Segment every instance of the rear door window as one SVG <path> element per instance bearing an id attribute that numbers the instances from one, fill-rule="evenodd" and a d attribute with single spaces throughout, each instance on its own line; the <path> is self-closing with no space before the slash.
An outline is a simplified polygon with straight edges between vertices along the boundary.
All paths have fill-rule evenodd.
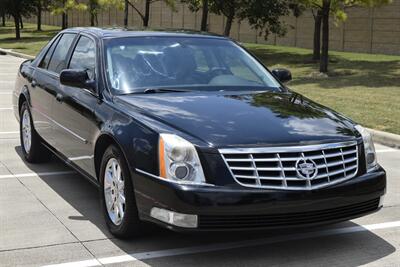
<path id="1" fill-rule="evenodd" d="M 58 74 L 67 67 L 67 56 L 76 35 L 77 34 L 65 33 L 61 38 L 56 47 L 52 56 L 49 64 L 48 69 L 49 70 Z"/>

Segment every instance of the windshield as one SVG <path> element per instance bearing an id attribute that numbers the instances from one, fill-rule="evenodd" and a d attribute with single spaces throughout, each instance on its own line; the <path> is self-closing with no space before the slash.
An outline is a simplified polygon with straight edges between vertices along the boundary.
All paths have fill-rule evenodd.
<path id="1" fill-rule="evenodd" d="M 106 57 L 106 71 L 110 85 L 117 94 L 126 94 L 145 91 L 151 89 L 173 89 L 209 91 L 218 90 L 264 90 L 279 91 L 280 85 L 267 70 L 243 49 L 231 41 L 223 39 L 187 37 L 132 37 L 128 38 L 121 38 L 109 39 L 105 41 Z"/>

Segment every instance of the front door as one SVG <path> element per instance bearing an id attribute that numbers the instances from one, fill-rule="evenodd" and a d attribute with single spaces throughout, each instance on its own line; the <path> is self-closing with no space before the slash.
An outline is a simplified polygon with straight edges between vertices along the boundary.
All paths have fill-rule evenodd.
<path id="1" fill-rule="evenodd" d="M 58 123 L 55 128 L 56 149 L 78 166 L 86 171 L 95 178 L 94 163 L 94 142 L 98 127 L 96 121 L 94 110 L 98 102 L 98 98 L 95 92 L 86 89 L 66 86 L 60 84 L 57 91 L 54 109 L 54 114 L 55 118 Z M 71 58 L 67 68 L 72 69 L 86 70 L 90 80 L 96 80 L 96 42 L 89 37 L 81 35 L 71 55 Z"/>

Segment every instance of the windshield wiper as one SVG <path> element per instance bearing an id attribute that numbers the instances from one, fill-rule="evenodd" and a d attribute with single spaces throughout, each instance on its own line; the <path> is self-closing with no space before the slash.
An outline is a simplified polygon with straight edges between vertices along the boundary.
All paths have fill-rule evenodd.
<path id="1" fill-rule="evenodd" d="M 192 90 L 183 89 L 167 88 L 148 88 L 144 90 L 143 93 L 148 94 L 152 93 L 156 93 L 173 92 L 192 92 Z"/>

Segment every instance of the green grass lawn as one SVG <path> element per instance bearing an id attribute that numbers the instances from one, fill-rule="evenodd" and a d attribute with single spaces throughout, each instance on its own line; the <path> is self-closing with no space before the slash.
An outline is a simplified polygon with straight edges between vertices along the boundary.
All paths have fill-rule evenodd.
<path id="1" fill-rule="evenodd" d="M 318 70 L 318 64 L 311 61 L 311 51 L 306 49 L 249 44 L 245 45 L 258 56 L 269 68 L 281 67 L 291 69 L 293 76 L 293 81 L 288 84 L 291 89 L 346 115 L 362 125 L 379 130 L 400 134 L 400 56 L 378 55 L 337 52 L 330 52 L 331 58 L 329 78 L 317 78 L 311 74 Z"/>
<path id="2" fill-rule="evenodd" d="M 400 134 L 400 56 L 377 55 L 353 53 L 331 52 L 330 74 L 328 78 L 319 78 L 312 74 L 317 72 L 318 64 L 311 61 L 311 51 L 307 49 L 253 44 L 245 44 L 248 48 L 258 56 L 269 68 L 281 67 L 291 69 L 294 80 L 287 85 L 292 89 L 316 101 L 334 109 L 344 114 L 363 125 L 371 128 Z M 36 32 L 34 24 L 26 24 L 22 34 L 22 39 L 16 43 L 12 25 L 9 23 L 7 27 L 0 27 L 0 47 L 10 49 L 27 54 L 34 55 L 41 49 L 50 38 L 56 34 L 59 28 L 51 26 L 43 26 L 44 32 Z"/>
<path id="3" fill-rule="evenodd" d="M 9 49 L 19 52 L 31 55 L 36 55 L 40 50 L 60 29 L 60 27 L 51 26 L 45 25 L 42 26 L 43 30 L 42 32 L 36 31 L 36 25 L 34 24 L 25 23 L 24 28 L 21 32 L 21 39 L 17 42 L 15 38 L 15 34 L 14 27 L 12 23 L 7 23 L 5 27 L 0 27 L 0 48 Z"/>

